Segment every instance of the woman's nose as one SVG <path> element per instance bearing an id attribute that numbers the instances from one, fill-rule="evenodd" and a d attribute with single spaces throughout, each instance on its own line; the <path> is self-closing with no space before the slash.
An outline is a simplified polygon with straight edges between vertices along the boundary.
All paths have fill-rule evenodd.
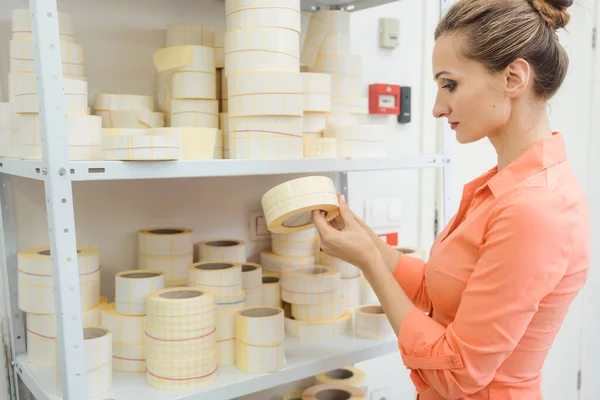
<path id="1" fill-rule="evenodd" d="M 444 104 L 437 99 L 436 98 L 436 103 L 434 104 L 433 111 L 433 116 L 436 118 L 442 118 L 448 116 L 450 112 L 450 108 L 448 105 Z"/>

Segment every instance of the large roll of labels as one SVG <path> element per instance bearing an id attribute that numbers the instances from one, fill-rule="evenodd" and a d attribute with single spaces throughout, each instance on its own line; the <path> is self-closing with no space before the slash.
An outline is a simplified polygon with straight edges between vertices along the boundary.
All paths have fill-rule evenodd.
<path id="1" fill-rule="evenodd" d="M 298 256 L 286 256 L 280 255 L 264 250 L 260 252 L 260 262 L 265 272 L 271 272 L 276 274 L 280 274 L 282 270 L 294 267 L 307 266 L 313 266 L 317 261 L 316 255 Z"/>
<path id="2" fill-rule="evenodd" d="M 227 30 L 233 30 L 243 28 L 270 27 L 289 29 L 299 33 L 301 32 L 301 17 L 299 7 L 295 7 L 287 5 L 284 7 L 278 6 L 243 9 L 235 10 L 235 6 L 231 7 L 231 12 L 227 13 L 226 20 Z M 236 3 L 238 0 L 227 0 L 230 2 Z"/>
<path id="3" fill-rule="evenodd" d="M 232 263 L 205 261 L 192 264 L 188 267 L 188 285 L 213 291 L 218 296 L 230 296 L 242 291 L 242 278 L 241 265 Z"/>
<path id="4" fill-rule="evenodd" d="M 317 59 L 324 40 L 327 34 L 327 28 L 323 22 L 311 17 L 305 39 L 303 45 L 300 60 L 303 65 L 307 67 L 313 67 Z"/>
<path id="5" fill-rule="evenodd" d="M 115 279 L 115 300 L 116 310 L 119 314 L 128 315 L 146 315 L 146 299 L 149 294 L 157 290 L 163 289 L 165 285 L 164 273 L 162 271 L 144 270 L 130 270 L 117 273 Z"/>
<path id="6" fill-rule="evenodd" d="M 214 47 L 215 45 L 215 38 L 214 38 L 216 27 L 209 25 L 197 23 L 173 23 L 168 25 L 167 30 L 167 37 L 166 42 L 167 46 L 174 46 L 193 45 Z"/>
<path id="7" fill-rule="evenodd" d="M 336 158 L 338 153 L 337 148 L 337 139 L 333 138 L 308 137 L 308 134 L 303 137 L 303 152 L 304 158 Z"/>
<path id="8" fill-rule="evenodd" d="M 205 72 L 214 74 L 216 69 L 215 62 L 215 51 L 213 47 L 194 45 L 184 45 L 182 46 L 172 46 L 161 49 L 154 53 L 153 58 L 156 69 L 160 72 L 169 70 Z"/>
<path id="9" fill-rule="evenodd" d="M 332 302 L 341 296 L 341 280 L 339 271 L 330 267 L 318 266 L 312 267 L 303 267 L 289 268 L 282 271 L 281 276 L 282 300 L 292 304 L 301 304 L 308 305 Z"/>
<path id="10" fill-rule="evenodd" d="M 208 100 L 199 99 L 195 100 L 171 100 L 171 127 L 195 127 L 218 128 L 218 100 Z"/>
<path id="11" fill-rule="evenodd" d="M 32 37 L 31 11 L 27 8 L 25 9 L 16 9 L 12 10 L 12 39 L 31 39 Z M 58 20 L 60 40 L 62 42 L 68 42 L 72 43 L 75 41 L 74 34 L 74 26 L 73 17 L 69 14 L 58 12 Z"/>
<path id="12" fill-rule="evenodd" d="M 102 126 L 101 118 L 97 116 L 85 115 L 66 115 L 67 140 L 68 145 L 71 146 L 97 147 L 102 145 Z M 24 145 L 35 146 L 41 146 L 41 123 L 39 114 L 20 114 L 20 143 Z"/>
<path id="13" fill-rule="evenodd" d="M 320 239 L 315 228 L 313 228 L 298 232 L 287 234 L 282 234 L 272 233 L 271 235 L 272 249 L 273 253 L 281 256 L 304 257 L 309 257 L 319 253 Z"/>
<path id="14" fill-rule="evenodd" d="M 112 334 L 112 369 L 116 371 L 129 372 L 141 372 L 145 371 L 144 332 L 144 327 L 145 315 L 132 316 L 120 314 L 116 310 L 113 302 L 102 310 L 102 327 L 108 329 Z"/>
<path id="15" fill-rule="evenodd" d="M 37 94 L 37 82 L 36 75 L 31 73 L 9 73 L 9 98 L 13 97 L 16 112 L 21 113 L 39 113 L 39 106 Z M 88 103 L 88 86 L 86 81 L 78 79 L 73 79 L 63 78 L 63 84 L 64 98 L 65 102 L 64 106 L 66 115 L 87 115 Z"/>
<path id="16" fill-rule="evenodd" d="M 293 304 L 291 306 L 291 312 L 294 319 L 304 321 L 326 321 L 335 320 L 341 317 L 345 311 L 345 304 L 343 298 L 338 298 L 333 301 L 326 303 L 321 303 L 309 305 Z"/>
<path id="17" fill-rule="evenodd" d="M 198 243 L 199 261 L 218 261 L 235 262 L 237 263 L 246 261 L 246 245 L 243 241 L 232 239 L 210 239 Z"/>
<path id="18" fill-rule="evenodd" d="M 359 387 L 363 386 L 365 379 L 365 373 L 361 370 L 352 366 L 345 366 L 347 367 L 340 368 L 324 373 L 319 374 L 315 376 L 316 384 L 342 384 L 355 387 Z"/>
<path id="19" fill-rule="evenodd" d="M 193 253 L 192 230 L 186 228 L 176 227 L 165 227 L 163 228 L 152 228 L 140 230 L 138 236 L 139 268 L 162 271 L 165 275 L 165 286 L 178 286 L 186 284 L 188 275 L 187 267 L 193 262 Z"/>

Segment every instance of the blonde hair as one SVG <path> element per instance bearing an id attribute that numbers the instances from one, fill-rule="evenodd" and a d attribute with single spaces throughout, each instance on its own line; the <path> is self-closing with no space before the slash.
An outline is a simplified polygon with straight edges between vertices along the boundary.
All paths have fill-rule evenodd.
<path id="1" fill-rule="evenodd" d="M 568 56 L 560 43 L 555 31 L 566 26 L 571 18 L 566 8 L 572 4 L 572 0 L 459 0 L 448 11 L 439 23 L 435 32 L 435 39 L 448 34 L 458 34 L 466 39 L 463 51 L 464 56 L 481 63 L 494 72 L 500 72 L 517 59 L 522 58 L 529 63 L 534 73 L 534 93 L 539 97 L 546 100 L 552 97 L 560 87 L 567 73 L 569 62 Z"/>

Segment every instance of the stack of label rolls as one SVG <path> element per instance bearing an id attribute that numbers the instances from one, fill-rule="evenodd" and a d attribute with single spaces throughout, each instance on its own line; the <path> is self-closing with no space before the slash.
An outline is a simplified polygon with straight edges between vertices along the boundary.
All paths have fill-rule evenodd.
<path id="1" fill-rule="evenodd" d="M 8 77 L 8 105 L 2 105 L 2 120 L 8 131 L 4 128 L 1 132 L 9 132 L 12 136 L 1 135 L 1 140 L 7 144 L 7 153 L 13 157 L 19 156 L 25 159 L 42 159 L 40 104 L 38 93 L 38 83 L 35 73 L 35 47 L 32 35 L 31 16 L 29 9 L 18 9 L 12 11 L 12 27 L 13 35 L 10 45 L 10 71 Z M 58 17 L 59 23 L 60 43 L 53 44 L 61 49 L 64 92 L 64 111 L 67 117 L 65 139 L 67 143 L 70 159 L 74 161 L 85 160 L 102 160 L 102 142 L 101 121 L 99 117 L 89 115 L 87 83 L 84 76 L 84 59 L 82 47 L 75 42 L 72 16 L 59 12 Z M 14 134 L 18 131 L 18 148 L 15 147 Z M 13 120 L 18 113 L 18 122 Z"/>
<path id="2" fill-rule="evenodd" d="M 303 82 L 303 103 L 304 107 L 303 126 L 303 134 L 304 158 L 323 158 L 336 157 L 337 153 L 337 144 L 335 138 L 323 138 L 323 132 L 326 126 L 327 117 L 331 109 L 331 75 L 320 73 L 309 73 L 305 72 L 301 73 Z"/>
<path id="3" fill-rule="evenodd" d="M 226 0 L 227 30 L 225 34 L 225 67 L 224 74 L 227 81 L 228 111 L 229 120 L 228 129 L 229 143 L 227 149 L 230 158 L 240 159 L 303 158 L 302 126 L 303 105 L 302 88 L 302 80 L 299 71 L 299 44 L 301 20 L 299 0 L 276 0 L 265 3 L 259 0 L 242 1 L 236 0 Z"/>
<path id="4" fill-rule="evenodd" d="M 188 285 L 202 289 L 210 290 L 216 294 L 217 332 L 216 343 L 218 363 L 222 366 L 236 363 L 236 350 L 235 313 L 245 307 L 246 294 L 243 289 L 241 264 L 224 262 L 204 261 L 189 265 Z"/>
<path id="5" fill-rule="evenodd" d="M 18 294 L 18 304 L 20 309 L 26 313 L 27 325 L 27 335 L 28 361 L 34 365 L 44 367 L 56 367 L 56 351 L 55 347 L 57 335 L 53 277 L 51 253 L 49 247 L 37 247 L 18 251 L 17 256 L 18 268 L 17 272 L 19 289 Z M 106 299 L 100 299 L 100 273 L 99 250 L 91 247 L 79 246 L 77 257 L 79 276 L 79 287 L 82 311 L 82 326 L 100 326 L 100 310 L 106 303 Z"/>
<path id="6" fill-rule="evenodd" d="M 152 293 L 147 297 L 145 330 L 146 378 L 148 385 L 157 389 L 177 391 L 191 390 L 211 383 L 216 374 L 218 364 L 215 346 L 216 330 L 216 305 L 214 293 L 204 289 L 188 287 L 163 289 Z"/>
<path id="7" fill-rule="evenodd" d="M 361 304 L 361 283 L 362 275 L 360 270 L 353 265 L 341 260 L 328 255 L 321 251 L 321 264 L 334 267 L 340 271 L 341 279 L 341 296 L 347 311 L 352 311 Z"/>
<path id="8" fill-rule="evenodd" d="M 261 265 L 254 263 L 244 263 L 241 265 L 242 269 L 242 284 L 244 291 L 246 294 L 246 298 L 245 302 L 246 306 L 250 307 L 263 305 L 263 274 Z"/>
<path id="9" fill-rule="evenodd" d="M 187 285 L 187 279 L 188 275 L 187 268 L 193 261 L 193 254 L 192 229 L 177 227 L 165 227 L 163 228 L 151 228 L 138 231 L 138 267 L 141 269 L 160 271 L 165 274 L 165 287 L 182 286 Z"/>
<path id="10" fill-rule="evenodd" d="M 263 270 L 262 281 L 262 298 L 261 305 L 265 306 L 276 307 L 282 307 L 281 292 L 280 275 Z"/>
<path id="11" fill-rule="evenodd" d="M 301 266 L 310 266 L 315 264 L 319 258 L 319 252 L 320 240 L 315 228 L 311 228 L 302 231 L 286 234 L 271 233 L 271 251 L 265 250 L 260 252 L 260 262 L 266 272 L 280 274 L 283 269 Z"/>
<path id="12" fill-rule="evenodd" d="M 282 369 L 286 364 L 285 349 L 284 342 L 285 334 L 283 309 L 274 307 L 252 307 L 238 312 L 235 317 L 236 329 L 236 362 L 237 368 L 243 372 L 257 374 L 273 372 Z"/>
<path id="13" fill-rule="evenodd" d="M 282 301 L 291 304 L 291 316 L 285 319 L 286 333 L 306 341 L 332 338 L 347 332 L 351 325 L 352 313 L 345 311 L 345 303 L 341 296 L 341 278 L 340 273 L 336 268 L 319 265 L 311 267 L 301 267 L 285 269 L 281 275 Z"/>
<path id="14" fill-rule="evenodd" d="M 197 243 L 194 247 L 196 256 L 194 257 L 196 261 L 223 261 L 228 262 L 241 263 L 246 261 L 246 245 L 244 241 L 233 239 L 209 239 Z"/>
<path id="15" fill-rule="evenodd" d="M 102 326 L 110 330 L 113 335 L 113 370 L 125 372 L 145 372 L 144 334 L 144 326 L 146 311 L 146 300 L 148 295 L 153 292 L 164 288 L 164 273 L 159 271 L 145 270 L 131 270 L 118 273 L 115 278 L 115 302 L 102 310 Z"/>

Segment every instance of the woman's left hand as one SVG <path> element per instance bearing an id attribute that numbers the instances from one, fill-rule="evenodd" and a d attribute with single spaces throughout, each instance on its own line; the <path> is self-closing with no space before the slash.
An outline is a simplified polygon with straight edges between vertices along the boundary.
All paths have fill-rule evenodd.
<path id="1" fill-rule="evenodd" d="M 343 196 L 338 194 L 340 216 L 329 222 L 326 221 L 324 212 L 317 210 L 313 211 L 313 222 L 319 232 L 321 240 L 321 247 L 324 252 L 329 255 L 347 262 L 354 265 L 364 271 L 376 260 L 379 255 L 376 245 L 365 229 L 361 227 L 348 207 Z"/>

